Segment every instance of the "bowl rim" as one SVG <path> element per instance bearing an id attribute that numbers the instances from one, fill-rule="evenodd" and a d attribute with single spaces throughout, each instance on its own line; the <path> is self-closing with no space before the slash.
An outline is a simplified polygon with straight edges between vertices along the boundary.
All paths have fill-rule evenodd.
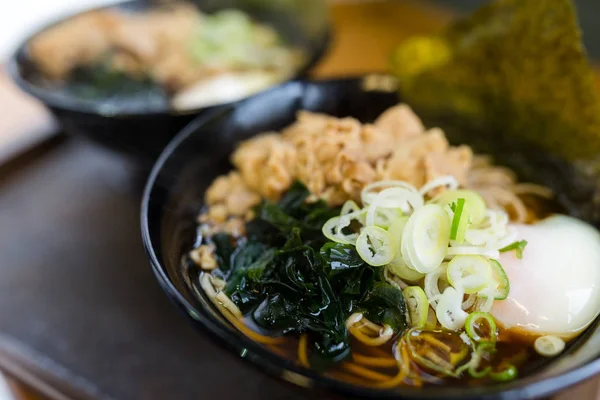
<path id="1" fill-rule="evenodd" d="M 241 358 L 273 377 L 313 389 L 324 389 L 355 397 L 385 399 L 399 398 L 414 399 L 519 399 L 545 397 L 588 379 L 600 372 L 600 357 L 559 374 L 537 378 L 530 376 L 519 378 L 505 385 L 469 386 L 449 386 L 429 387 L 425 390 L 407 387 L 383 390 L 359 387 L 318 374 L 312 370 L 303 368 L 279 356 L 248 338 L 237 330 L 228 328 L 222 323 L 198 310 L 175 286 L 169 277 L 164 266 L 154 249 L 162 244 L 153 242 L 150 227 L 150 209 L 154 208 L 152 198 L 157 187 L 156 183 L 166 162 L 176 155 L 178 149 L 191 136 L 199 133 L 204 125 L 227 109 L 235 109 L 255 100 L 251 97 L 226 108 L 220 108 L 199 116 L 186 125 L 170 142 L 154 164 L 146 183 L 141 202 L 140 216 L 142 241 L 152 269 L 161 287 L 173 303 L 186 313 L 196 327 L 220 345 L 235 353 Z M 270 96 L 270 92 L 281 90 L 288 86 L 297 85 L 304 88 L 308 85 L 319 85 L 331 83 L 356 84 L 360 82 L 364 75 L 339 78 L 318 80 L 297 80 L 288 82 L 260 93 L 256 97 Z M 164 217 L 164 209 L 159 214 Z M 467 389 L 473 389 L 469 393 L 465 393 Z"/>
<path id="2" fill-rule="evenodd" d="M 97 101 L 87 104 L 79 102 L 76 97 L 68 96 L 58 98 L 50 94 L 52 90 L 42 88 L 30 82 L 21 75 L 18 60 L 20 54 L 24 52 L 30 40 L 45 31 L 72 18 L 91 12 L 112 9 L 124 9 L 138 5 L 151 7 L 153 5 L 142 0 L 124 0 L 112 4 L 88 8 L 64 15 L 42 24 L 24 36 L 7 59 L 4 66 L 8 76 L 18 88 L 42 102 L 47 107 L 61 111 L 75 112 L 81 114 L 96 115 L 113 118 L 136 119 L 151 118 L 161 116 L 185 116 L 196 115 L 203 111 L 222 106 L 226 106 L 245 100 L 279 85 L 302 78 L 306 75 L 308 71 L 318 63 L 328 50 L 332 39 L 332 30 L 330 24 L 330 19 L 327 15 L 324 31 L 309 59 L 290 77 L 265 89 L 238 100 L 181 110 L 170 107 L 157 109 L 122 112 L 111 110 L 103 109 Z"/>

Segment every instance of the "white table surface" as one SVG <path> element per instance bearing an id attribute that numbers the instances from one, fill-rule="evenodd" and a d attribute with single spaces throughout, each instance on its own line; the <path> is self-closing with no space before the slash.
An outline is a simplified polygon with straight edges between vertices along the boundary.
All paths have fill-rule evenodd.
<path id="1" fill-rule="evenodd" d="M 4 0 L 0 0 L 0 60 L 5 60 L 22 40 L 40 27 L 63 16 L 69 15 L 81 10 L 117 2 L 119 0 Z"/>

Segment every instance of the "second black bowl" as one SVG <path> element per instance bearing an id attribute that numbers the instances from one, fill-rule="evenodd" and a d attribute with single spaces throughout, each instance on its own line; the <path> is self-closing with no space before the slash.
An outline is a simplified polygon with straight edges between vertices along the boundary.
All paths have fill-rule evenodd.
<path id="1" fill-rule="evenodd" d="M 149 167 L 173 136 L 195 117 L 219 106 L 214 106 L 178 111 L 168 107 L 131 111 L 103 107 L 101 103 L 82 102 L 73 96 L 56 93 L 53 89 L 46 88 L 35 82 L 38 74 L 35 66 L 28 57 L 27 44 L 29 40 L 49 27 L 73 17 L 68 17 L 49 25 L 25 40 L 7 64 L 8 73 L 16 84 L 23 90 L 39 100 L 57 117 L 65 132 L 86 137 L 106 147 L 131 156 Z M 218 2 L 210 0 L 193 0 L 199 9 L 209 13 L 227 8 L 238 8 L 246 12 L 253 18 L 275 28 L 287 40 L 302 49 L 306 55 L 306 62 L 297 71 L 293 79 L 303 76 L 322 56 L 329 42 L 329 34 L 325 0 L 310 0 L 310 7 L 301 7 L 295 2 L 231 0 Z M 152 1 L 133 0 L 106 7 L 125 10 L 129 12 L 143 12 L 153 7 Z"/>

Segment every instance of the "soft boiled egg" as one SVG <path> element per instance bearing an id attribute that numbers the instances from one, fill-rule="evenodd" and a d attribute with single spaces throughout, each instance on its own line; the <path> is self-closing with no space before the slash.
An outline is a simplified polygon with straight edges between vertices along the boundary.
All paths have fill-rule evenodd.
<path id="1" fill-rule="evenodd" d="M 530 336 L 553 335 L 568 339 L 574 337 L 588 326 L 600 312 L 600 234 L 593 226 L 574 218 L 562 215 L 555 215 L 532 225 L 512 225 L 517 232 L 517 237 L 527 240 L 527 245 L 523 252 L 522 259 L 517 258 L 514 251 L 501 253 L 500 261 L 509 279 L 510 289 L 508 297 L 502 301 L 495 301 L 491 312 L 499 323 L 511 333 Z"/>

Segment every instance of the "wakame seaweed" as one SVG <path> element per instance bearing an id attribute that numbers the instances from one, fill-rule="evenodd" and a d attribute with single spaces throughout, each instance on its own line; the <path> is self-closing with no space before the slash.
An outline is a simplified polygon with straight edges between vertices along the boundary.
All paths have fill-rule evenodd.
<path id="1" fill-rule="evenodd" d="M 235 240 L 226 234 L 215 235 L 212 240 L 215 245 L 220 272 L 226 279 L 225 293 L 231 298 L 247 317 L 252 318 L 257 325 L 275 335 L 288 334 L 308 334 L 313 361 L 318 363 L 340 361 L 350 354 L 350 336 L 345 323 L 351 313 L 362 312 L 375 323 L 388 324 L 399 334 L 407 327 L 405 302 L 401 291 L 384 280 L 382 267 L 371 267 L 363 261 L 353 246 L 328 241 L 322 233 L 321 228 L 328 219 L 339 214 L 339 209 L 328 207 L 324 201 L 306 202 L 310 193 L 302 184 L 296 182 L 277 204 L 266 199 L 256 209 L 256 218 L 247 223 L 247 235 L 234 246 Z"/>

